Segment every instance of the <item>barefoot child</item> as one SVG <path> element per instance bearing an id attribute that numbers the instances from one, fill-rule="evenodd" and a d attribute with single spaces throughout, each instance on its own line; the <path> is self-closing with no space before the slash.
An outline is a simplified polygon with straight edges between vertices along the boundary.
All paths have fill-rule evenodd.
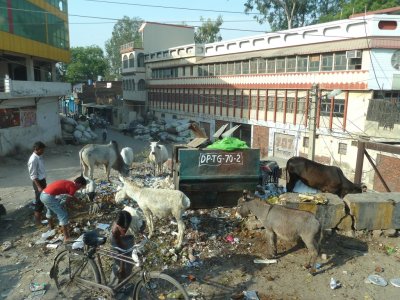
<path id="1" fill-rule="evenodd" d="M 111 245 L 114 247 L 118 247 L 122 249 L 126 250 L 132 247 L 134 243 L 134 237 L 131 235 L 126 235 L 133 217 L 126 211 L 120 211 L 117 215 L 113 223 L 111 231 Z M 115 276 L 121 281 L 128 276 L 131 270 L 132 265 L 122 261 L 115 260 L 112 274 L 112 278 L 116 279 Z M 130 260 L 131 252 L 123 254 L 126 256 L 126 260 Z M 118 250 L 121 255 L 122 251 Z"/>
<path id="2" fill-rule="evenodd" d="M 47 186 L 42 192 L 40 196 L 40 199 L 43 203 L 47 209 L 46 217 L 49 219 L 49 224 L 52 229 L 53 227 L 53 221 L 52 216 L 56 214 L 63 231 L 64 237 L 65 242 L 70 239 L 69 228 L 68 223 L 69 225 L 68 213 L 62 206 L 59 199 L 56 198 L 56 196 L 65 194 L 68 195 L 67 201 L 75 200 L 76 201 L 79 199 L 74 196 L 76 191 L 86 186 L 86 180 L 83 176 L 79 176 L 74 181 L 64 180 L 59 180 L 55 181 Z"/>

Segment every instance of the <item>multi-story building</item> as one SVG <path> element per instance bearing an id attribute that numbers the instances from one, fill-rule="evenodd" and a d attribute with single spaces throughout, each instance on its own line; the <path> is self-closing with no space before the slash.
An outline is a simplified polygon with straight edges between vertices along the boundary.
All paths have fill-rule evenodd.
<path id="1" fill-rule="evenodd" d="M 0 137 L 0 155 L 5 155 L 20 149 L 30 148 L 35 141 L 54 142 L 56 138 L 61 136 L 61 130 L 58 111 L 58 98 L 71 92 L 71 84 L 56 82 L 56 62 L 68 62 L 70 58 L 67 0 L 24 0 L 14 1 L 0 0 Z"/>
<path id="2" fill-rule="evenodd" d="M 295 155 L 307 156 L 311 137 L 315 145 L 316 161 L 341 167 L 350 179 L 354 177 L 357 153 L 357 143 L 360 138 L 372 141 L 399 142 L 400 131 L 400 17 L 397 8 L 352 16 L 348 19 L 209 44 L 186 44 L 147 51 L 144 43 L 144 62 L 147 98 L 147 108 L 157 116 L 164 119 L 183 118 L 198 122 L 210 136 L 224 124 L 241 125 L 236 135 L 254 148 L 260 148 L 262 156 L 288 158 Z M 400 160 L 394 155 L 372 149 L 369 153 L 377 165 L 390 164 L 395 170 L 400 166 Z M 364 163 L 362 180 L 370 187 L 379 189 L 377 175 L 369 164 Z M 392 176 L 389 183 L 393 190 L 400 190 L 399 176 Z M 316 104 L 316 118 L 309 112 L 314 100 Z M 316 126 L 316 135 L 311 135 L 310 123 Z"/>

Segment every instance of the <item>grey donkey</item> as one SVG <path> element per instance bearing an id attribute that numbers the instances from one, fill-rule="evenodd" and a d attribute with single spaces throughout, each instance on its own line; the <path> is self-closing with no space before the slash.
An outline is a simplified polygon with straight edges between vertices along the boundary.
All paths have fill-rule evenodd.
<path id="1" fill-rule="evenodd" d="M 247 217 L 251 213 L 260 221 L 265 229 L 265 234 L 268 244 L 269 253 L 266 254 L 270 257 L 277 255 L 277 236 L 286 241 L 298 241 L 300 237 L 310 252 L 310 258 L 308 262 L 305 266 L 311 268 L 311 272 L 315 272 L 315 263 L 319 253 L 319 247 L 322 237 L 322 231 L 320 223 L 312 213 L 305 211 L 289 208 L 279 205 L 272 205 L 263 200 L 257 198 L 253 199 L 248 199 L 246 192 L 243 197 L 239 200 L 237 212 L 243 217 Z M 318 233 L 319 237 L 317 242 Z"/>

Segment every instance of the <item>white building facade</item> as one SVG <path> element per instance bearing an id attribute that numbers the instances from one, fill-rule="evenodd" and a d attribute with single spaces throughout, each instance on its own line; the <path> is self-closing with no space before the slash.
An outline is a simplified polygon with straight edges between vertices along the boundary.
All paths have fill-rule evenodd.
<path id="1" fill-rule="evenodd" d="M 388 12 L 353 16 L 348 19 L 244 38 L 207 44 L 185 44 L 148 51 L 143 46 L 146 89 L 146 108 L 162 119 L 184 118 L 198 122 L 210 136 L 223 125 L 228 123 L 232 126 L 240 124 L 237 136 L 254 148 L 260 148 L 262 157 L 276 157 L 286 159 L 296 155 L 307 156 L 310 133 L 310 105 L 314 96 L 313 84 L 318 85 L 317 96 L 318 101 L 316 123 L 315 160 L 322 163 L 341 167 L 349 178 L 353 180 L 357 154 L 357 142 L 360 138 L 372 141 L 397 142 L 400 136 L 400 15 L 390 14 L 399 10 L 394 9 Z M 364 164 L 362 180 L 372 189 L 377 181 L 371 165 Z M 370 155 L 377 161 L 384 155 L 397 164 L 399 160 L 394 155 L 371 150 Z M 334 90 L 336 95 L 328 98 Z"/>

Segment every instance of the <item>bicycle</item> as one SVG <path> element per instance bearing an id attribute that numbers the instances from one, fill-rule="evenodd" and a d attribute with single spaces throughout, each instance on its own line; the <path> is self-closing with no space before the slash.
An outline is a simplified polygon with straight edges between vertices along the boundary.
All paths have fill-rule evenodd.
<path id="1" fill-rule="evenodd" d="M 95 232 L 88 232 L 83 235 L 84 248 L 80 250 L 76 249 L 72 249 L 72 244 L 67 244 L 66 249 L 62 251 L 55 257 L 53 265 L 50 272 L 50 277 L 55 280 L 57 288 L 64 297 L 70 296 L 77 297 L 75 299 L 82 299 L 99 298 L 92 295 L 97 292 L 105 293 L 113 299 L 120 292 L 131 292 L 133 287 L 132 299 L 136 300 L 157 299 L 182 299 L 189 300 L 189 296 L 184 288 L 180 283 L 170 276 L 161 272 L 153 271 L 148 272 L 144 270 L 143 265 L 138 255 L 139 251 L 148 240 L 146 237 L 142 243 L 133 246 L 132 248 L 125 250 L 116 247 L 109 249 L 101 247 L 106 241 L 106 237 L 100 236 Z M 106 278 L 103 265 L 104 257 L 108 257 L 119 262 L 122 261 L 133 265 L 132 272 L 124 279 L 114 286 L 110 285 Z M 132 261 L 128 257 L 123 255 L 132 251 Z M 114 250 L 123 251 L 125 253 L 120 253 Z"/>

